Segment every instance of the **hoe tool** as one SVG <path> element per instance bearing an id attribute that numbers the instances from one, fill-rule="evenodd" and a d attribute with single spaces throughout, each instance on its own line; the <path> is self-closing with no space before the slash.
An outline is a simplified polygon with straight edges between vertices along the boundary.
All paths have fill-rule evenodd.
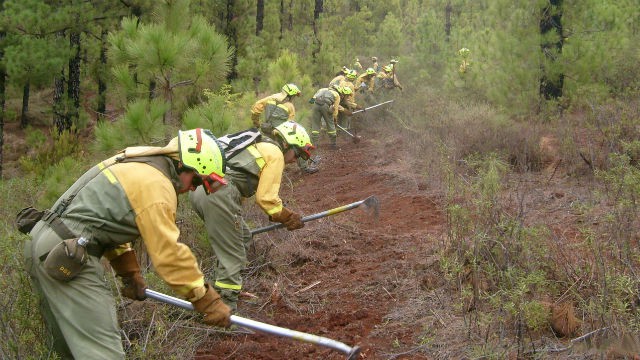
<path id="1" fill-rule="evenodd" d="M 338 124 L 336 124 L 337 127 L 344 132 L 349 135 L 352 139 L 353 143 L 359 143 L 361 139 L 361 137 L 357 135 L 355 135 L 351 133 L 346 129 L 340 125 Z"/>
<path id="2" fill-rule="evenodd" d="M 390 100 L 374 105 L 370 106 L 360 110 L 353 111 L 352 114 L 354 114 L 366 111 L 383 105 L 389 103 L 393 102 L 395 100 Z"/>
<path id="3" fill-rule="evenodd" d="M 274 335 L 284 337 L 334 349 L 346 354 L 347 356 L 346 360 L 354 360 L 358 358 L 361 349 L 357 346 L 351 347 L 341 342 L 331 339 L 315 335 L 276 326 L 241 317 L 231 314 L 230 319 L 232 324 L 242 327 Z M 161 293 L 146 288 L 145 292 L 146 296 L 155 300 L 179 307 L 186 310 L 194 310 L 193 306 L 190 302 Z"/>
<path id="4" fill-rule="evenodd" d="M 371 210 L 375 218 L 377 218 L 379 214 L 379 203 L 378 199 L 374 196 L 369 196 L 368 198 L 349 204 L 304 217 L 300 220 L 303 222 L 306 222 L 317 219 L 332 215 L 352 209 L 364 205 L 366 210 Z M 279 223 L 270 225 L 260 228 L 252 230 L 251 231 L 252 236 L 261 233 L 269 231 L 275 229 L 284 227 L 285 226 Z"/>

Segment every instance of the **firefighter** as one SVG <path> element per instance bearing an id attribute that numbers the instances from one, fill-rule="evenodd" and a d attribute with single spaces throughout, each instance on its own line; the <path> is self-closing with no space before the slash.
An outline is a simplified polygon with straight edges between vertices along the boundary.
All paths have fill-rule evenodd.
<path id="1" fill-rule="evenodd" d="M 207 129 L 182 131 L 164 147 L 131 147 L 93 167 L 77 180 L 30 231 L 32 240 L 25 245 L 26 264 L 35 288 L 42 296 L 41 311 L 53 338 L 54 349 L 62 359 L 125 359 L 117 320 L 115 300 L 105 280 L 104 268 L 99 259 L 106 257 L 123 285 L 120 290 L 123 296 L 136 300 L 144 300 L 146 285 L 131 244 L 141 237 L 156 272 L 179 296 L 190 301 L 198 312 L 202 313 L 206 324 L 224 327 L 230 326 L 230 309 L 221 299 L 220 295 L 205 280 L 196 258 L 188 246 L 178 240 L 180 232 L 176 224 L 178 194 L 187 192 L 202 184 L 207 193 L 214 193 L 226 184 L 224 153 L 216 139 Z"/>
<path id="2" fill-rule="evenodd" d="M 395 75 L 393 70 L 393 66 L 391 64 L 383 67 L 382 71 L 378 73 L 377 78 L 379 81 L 380 86 L 377 86 L 376 89 L 392 90 L 396 88 L 396 87 L 402 90 L 402 86 L 397 79 Z"/>
<path id="3" fill-rule="evenodd" d="M 371 67 L 377 72 L 381 71 L 378 63 L 378 58 L 376 56 L 372 56 L 374 57 L 371 57 L 372 65 Z"/>
<path id="4" fill-rule="evenodd" d="M 252 122 L 256 128 L 260 129 L 263 134 L 267 136 L 271 136 L 274 128 L 286 121 L 295 119 L 295 108 L 292 102 L 293 98 L 301 96 L 301 90 L 294 84 L 290 83 L 284 85 L 279 93 L 273 94 L 259 100 L 252 105 L 251 114 Z M 317 167 L 309 165 L 309 161 L 298 157 L 297 164 L 303 174 L 311 174 L 315 173 L 319 170 Z M 264 121 L 260 122 L 261 113 L 264 113 Z"/>
<path id="5" fill-rule="evenodd" d="M 338 124 L 346 129 L 350 129 L 351 125 L 351 120 L 352 112 L 359 109 L 361 109 L 364 107 L 358 105 L 355 100 L 356 87 L 354 83 L 357 79 L 358 76 L 356 70 L 349 70 L 345 76 L 338 84 L 338 86 L 350 88 L 350 94 L 343 96 L 340 104 L 342 108 L 338 115 Z"/>
<path id="6" fill-rule="evenodd" d="M 360 62 L 358 57 L 355 57 L 353 67 L 356 71 L 362 71 L 363 69 L 363 67 Z"/>
<path id="7" fill-rule="evenodd" d="M 320 131 L 323 119 L 326 123 L 327 131 L 330 141 L 329 149 L 337 149 L 336 134 L 336 129 L 335 124 L 337 123 L 339 111 L 344 109 L 340 104 L 344 97 L 351 94 L 352 90 L 348 87 L 342 87 L 337 85 L 326 88 L 320 88 L 312 98 L 313 104 L 312 110 L 311 137 L 313 143 L 317 143 L 320 135 Z"/>
<path id="8" fill-rule="evenodd" d="M 190 194 L 191 203 L 195 211 L 204 221 L 210 243 L 217 258 L 214 287 L 226 303 L 236 312 L 238 297 L 243 285 L 241 273 L 247 263 L 246 249 L 251 240 L 251 233 L 242 216 L 242 199 L 255 196 L 255 202 L 269 217 L 271 221 L 283 223 L 289 231 L 304 227 L 300 215 L 285 207 L 279 196 L 279 190 L 285 164 L 295 162 L 297 158 L 308 159 L 314 147 L 305 128 L 293 121 L 287 121 L 275 127 L 272 136 L 249 146 L 228 160 L 226 178 L 228 185 L 214 194 L 208 196 L 202 187 Z"/>
<path id="9" fill-rule="evenodd" d="M 251 117 L 254 127 L 262 130 L 264 134 L 271 134 L 274 127 L 287 120 L 293 120 L 295 117 L 295 108 L 292 102 L 293 98 L 301 95 L 300 89 L 293 83 L 283 85 L 281 92 L 270 95 L 255 102 L 251 109 Z M 261 114 L 265 112 L 264 121 L 261 121 Z M 282 112 L 286 112 L 286 116 L 283 120 Z M 275 121 L 279 123 L 276 124 L 272 123 Z"/>
<path id="10" fill-rule="evenodd" d="M 363 74 L 359 75 L 355 83 L 355 87 L 359 93 L 364 95 L 365 103 L 371 104 L 375 102 L 373 95 L 375 88 L 376 71 L 371 67 L 366 69 L 366 70 Z"/>

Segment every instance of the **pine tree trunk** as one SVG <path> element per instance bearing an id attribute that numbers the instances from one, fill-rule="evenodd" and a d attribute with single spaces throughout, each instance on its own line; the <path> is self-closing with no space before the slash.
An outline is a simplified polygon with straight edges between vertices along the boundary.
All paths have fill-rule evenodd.
<path id="1" fill-rule="evenodd" d="M 58 130 L 59 134 L 66 130 L 70 129 L 70 124 L 66 115 L 64 96 L 65 90 L 65 78 L 64 71 L 61 71 L 59 76 L 56 77 L 54 81 L 53 106 L 54 122 Z"/>
<path id="2" fill-rule="evenodd" d="M 313 19 L 313 25 L 312 23 L 316 46 L 312 51 L 312 58 L 316 58 L 318 53 L 320 52 L 321 46 L 321 42 L 318 36 L 318 26 L 317 22 L 321 13 L 323 12 L 323 0 L 315 0 L 314 14 Z"/>
<path id="3" fill-rule="evenodd" d="M 3 171 L 3 155 L 4 133 L 4 124 L 5 104 L 6 70 L 5 72 L 4 67 L 0 67 L 0 179 L 2 179 Z M 4 49 L 0 49 L 0 60 L 3 60 L 4 56 Z M 4 32 L 0 32 L 0 40 L 4 40 L 6 33 Z M 0 2 L 0 5 L 4 2 Z"/>
<path id="4" fill-rule="evenodd" d="M 284 0 L 281 0 L 280 3 L 280 10 L 279 14 L 280 26 L 280 30 L 279 39 L 281 42 L 283 38 L 284 24 L 285 13 L 284 6 Z"/>
<path id="5" fill-rule="evenodd" d="M 232 54 L 231 65 L 231 69 L 227 77 L 227 81 L 235 80 L 238 76 L 237 69 L 238 59 L 237 52 L 238 46 L 237 31 L 236 26 L 233 20 L 235 16 L 234 13 L 234 0 L 227 0 L 227 7 L 226 26 L 225 33 L 229 40 L 230 46 L 232 46 L 234 50 Z"/>
<path id="6" fill-rule="evenodd" d="M 29 100 L 30 94 L 30 83 L 27 81 L 23 88 L 23 96 L 22 103 L 21 116 L 20 127 L 23 129 L 27 127 L 28 125 L 28 116 L 27 118 Z"/>
<path id="7" fill-rule="evenodd" d="M 293 5 L 294 1 L 292 0 L 290 0 L 289 3 L 289 8 L 287 20 L 287 29 L 290 31 L 294 30 L 293 29 Z"/>
<path id="8" fill-rule="evenodd" d="M 67 92 L 71 107 L 69 111 L 68 117 L 71 124 L 76 125 L 76 131 L 79 125 L 80 94 L 80 64 L 81 60 L 80 53 L 80 34 L 73 31 L 70 35 L 70 47 L 73 52 L 73 56 L 69 61 L 69 76 Z"/>
<path id="9" fill-rule="evenodd" d="M 563 13 L 562 4 L 563 0 L 550 0 L 549 5 L 544 7 L 542 10 L 540 22 L 540 31 L 543 38 L 547 34 L 554 31 L 558 34 L 558 41 L 554 42 L 546 42 L 541 44 L 541 49 L 546 59 L 553 63 L 560 60 L 563 44 L 563 29 L 561 21 Z M 564 74 L 549 74 L 547 69 L 543 68 L 540 83 L 540 94 L 547 100 L 560 98 L 563 94 L 563 88 Z"/>
<path id="10" fill-rule="evenodd" d="M 259 36 L 263 28 L 264 16 L 264 0 L 257 0 L 256 11 L 256 28 L 255 32 L 256 36 Z"/>
<path id="11" fill-rule="evenodd" d="M 445 33 L 446 37 L 445 38 L 447 42 L 448 42 L 450 38 L 451 26 L 451 22 L 452 6 L 450 1 L 446 4 L 445 11 Z"/>
<path id="12" fill-rule="evenodd" d="M 103 29 L 101 35 L 100 63 L 100 69 L 98 72 L 98 88 L 97 119 L 99 123 L 104 120 L 106 112 L 106 93 L 107 87 L 106 82 L 104 78 L 107 70 L 107 40 L 108 30 Z"/>

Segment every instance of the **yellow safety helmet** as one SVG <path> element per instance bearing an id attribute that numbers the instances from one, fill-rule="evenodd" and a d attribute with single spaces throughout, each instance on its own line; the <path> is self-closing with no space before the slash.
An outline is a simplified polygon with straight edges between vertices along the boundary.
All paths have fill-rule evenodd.
<path id="1" fill-rule="evenodd" d="M 226 161 L 224 151 L 211 131 L 206 129 L 198 128 L 192 130 L 178 131 L 178 139 L 180 160 L 184 167 L 194 170 L 201 178 L 206 192 L 210 193 L 213 183 L 216 182 L 226 185 L 226 180 L 223 179 L 225 175 L 226 165 Z"/>
<path id="2" fill-rule="evenodd" d="M 371 67 L 370 67 L 366 69 L 366 74 L 371 75 L 377 74 L 376 73 L 376 71 Z"/>
<path id="3" fill-rule="evenodd" d="M 349 70 L 346 74 L 346 78 L 351 79 L 356 79 L 357 77 L 357 71 L 355 70 Z"/>
<path id="4" fill-rule="evenodd" d="M 311 150 L 316 148 L 312 144 L 309 135 L 304 127 L 294 121 L 288 120 L 274 128 L 274 134 L 279 137 L 293 148 L 297 157 L 301 157 L 305 160 L 309 159 L 311 155 Z"/>
<path id="5" fill-rule="evenodd" d="M 282 91 L 286 94 L 290 96 L 297 96 L 301 95 L 301 91 L 300 90 L 295 84 L 291 83 L 287 84 L 282 87 Z"/>
<path id="6" fill-rule="evenodd" d="M 390 65 L 386 65 L 388 66 L 384 66 L 383 69 L 383 70 L 387 72 L 391 72 L 393 71 L 393 67 Z"/>

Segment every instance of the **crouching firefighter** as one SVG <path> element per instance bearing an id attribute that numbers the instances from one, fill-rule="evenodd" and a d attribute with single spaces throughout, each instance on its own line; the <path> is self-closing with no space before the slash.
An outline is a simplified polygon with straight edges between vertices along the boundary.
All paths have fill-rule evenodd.
<path id="1" fill-rule="evenodd" d="M 299 214 L 283 206 L 279 191 L 285 164 L 294 162 L 298 159 L 308 159 L 313 148 L 308 134 L 302 126 L 292 121 L 287 121 L 273 128 L 271 138 L 263 137 L 240 151 L 228 154 L 226 178 L 228 185 L 214 194 L 208 196 L 201 186 L 190 194 L 191 203 L 195 211 L 204 221 L 210 243 L 217 258 L 214 287 L 221 295 L 226 304 L 236 311 L 238 299 L 243 284 L 241 272 L 247 265 L 246 249 L 251 240 L 251 232 L 243 218 L 241 200 L 255 195 L 255 202 L 269 217 L 271 221 L 282 223 L 289 230 L 301 229 L 304 225 Z M 220 138 L 240 138 L 244 135 L 240 132 Z"/>
<path id="2" fill-rule="evenodd" d="M 302 95 L 301 90 L 294 84 L 290 83 L 284 85 L 279 93 L 273 94 L 259 100 L 252 106 L 251 113 L 252 121 L 255 127 L 260 129 L 263 134 L 268 137 L 272 137 L 273 131 L 276 127 L 288 120 L 295 121 L 295 108 L 293 104 L 293 99 Z M 299 158 L 297 162 L 302 173 L 309 174 L 317 172 L 318 168 L 314 166 L 309 166 L 309 161 Z M 260 114 L 264 113 L 264 121 L 260 122 Z"/>
<path id="3" fill-rule="evenodd" d="M 146 286 L 131 243 L 141 237 L 157 274 L 180 296 L 190 301 L 198 312 L 204 315 L 203 320 L 206 324 L 226 327 L 230 326 L 230 309 L 210 284 L 206 283 L 196 258 L 188 246 L 178 241 L 180 233 L 176 225 L 177 195 L 201 187 L 205 193 L 213 194 L 225 185 L 225 159 L 223 149 L 209 130 L 194 129 L 181 132 L 164 147 L 131 147 L 91 168 L 72 185 L 52 207 L 27 221 L 19 213 L 18 220 L 22 232 L 30 232 L 32 240 L 25 245 L 26 264 L 35 288 L 41 295 L 43 316 L 53 338 L 54 349 L 62 359 L 124 359 L 124 353 L 117 321 L 115 300 L 105 280 L 104 268 L 99 259 L 104 256 L 122 282 L 121 292 L 123 296 L 137 300 L 144 300 Z"/>

